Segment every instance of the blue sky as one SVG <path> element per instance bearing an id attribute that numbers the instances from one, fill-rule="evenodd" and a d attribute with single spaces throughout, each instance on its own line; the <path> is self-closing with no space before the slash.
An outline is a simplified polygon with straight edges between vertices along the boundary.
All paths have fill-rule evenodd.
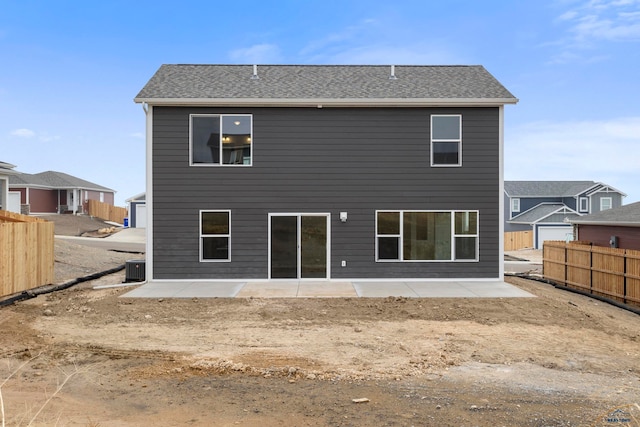
<path id="1" fill-rule="evenodd" d="M 482 64 L 521 101 L 505 108 L 505 178 L 509 180 L 591 180 L 604 182 L 628 194 L 625 203 L 640 201 L 640 0 L 479 1 L 475 0 L 420 1 L 247 0 L 235 2 L 201 1 L 180 2 L 150 1 L 1 0 L 0 7 L 0 160 L 17 165 L 17 170 L 31 174 L 49 170 L 65 172 L 116 190 L 116 205 L 124 206 L 125 199 L 144 191 L 144 112 L 132 99 L 162 63 L 275 64 L 447 64 Z"/>

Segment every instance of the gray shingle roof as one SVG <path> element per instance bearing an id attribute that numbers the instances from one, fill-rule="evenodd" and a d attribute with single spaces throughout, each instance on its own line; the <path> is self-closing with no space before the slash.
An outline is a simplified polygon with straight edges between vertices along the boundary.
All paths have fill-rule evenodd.
<path id="1" fill-rule="evenodd" d="M 599 184 L 593 181 L 504 181 L 504 187 L 505 191 L 509 197 L 574 197 Z"/>
<path id="2" fill-rule="evenodd" d="M 60 189 L 73 188 L 111 192 L 115 191 L 108 188 L 61 172 L 47 171 L 36 174 L 32 174 L 20 173 L 9 177 L 9 184 L 13 186 L 29 186 Z"/>
<path id="3" fill-rule="evenodd" d="M 114 190 L 108 188 L 61 172 L 51 171 L 46 171 L 34 175 L 53 186 L 51 187 L 60 188 L 79 188 L 93 190 L 113 192 Z"/>
<path id="4" fill-rule="evenodd" d="M 499 104 L 516 103 L 517 99 L 489 73 L 481 66 L 395 66 L 395 79 L 390 79 L 391 66 L 315 65 L 257 65 L 257 78 L 252 78 L 254 69 L 252 65 L 162 65 L 136 97 L 134 101 L 152 104 L 180 100 L 187 104 L 209 100 L 296 101 L 304 100 L 365 101 L 372 103 L 394 100 L 416 101 L 437 100 L 463 103 L 472 101 Z"/>
<path id="5" fill-rule="evenodd" d="M 571 221 L 572 223 L 579 224 L 605 225 L 628 226 L 640 226 L 640 202 L 636 202 L 631 204 L 625 205 L 615 208 L 580 217 Z"/>
<path id="6" fill-rule="evenodd" d="M 9 177 L 9 186 L 23 186 L 36 187 L 51 188 L 50 184 L 35 175 L 23 173 L 19 173 Z"/>
<path id="7" fill-rule="evenodd" d="M 16 166 L 9 163 L 4 162 L 0 161 L 0 175 L 9 175 L 17 173 L 17 172 L 13 170 Z"/>

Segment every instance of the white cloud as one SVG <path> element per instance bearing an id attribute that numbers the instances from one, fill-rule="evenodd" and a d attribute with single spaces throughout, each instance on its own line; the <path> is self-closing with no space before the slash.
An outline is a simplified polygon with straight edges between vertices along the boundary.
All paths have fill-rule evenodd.
<path id="1" fill-rule="evenodd" d="M 637 182 L 640 178 L 640 149 L 640 116 L 597 121 L 545 122 L 534 122 L 512 128 L 506 129 L 505 152 L 505 179 L 512 180 L 586 180 L 603 181 L 629 194 L 630 198 L 633 192 L 640 192 Z M 640 198 L 640 193 L 633 195 Z"/>
<path id="2" fill-rule="evenodd" d="M 55 135 L 51 135 L 46 132 L 36 132 L 32 130 L 24 128 L 20 128 L 12 131 L 10 135 L 22 138 L 37 138 L 39 141 L 46 142 L 56 141 L 60 139 L 60 136 Z"/>
<path id="3" fill-rule="evenodd" d="M 238 63 L 265 64 L 268 63 L 276 63 L 280 62 L 282 58 L 280 48 L 274 44 L 263 43 L 254 45 L 247 48 L 242 48 L 231 51 L 229 55 L 232 60 Z"/>
<path id="4" fill-rule="evenodd" d="M 560 14 L 556 20 L 558 24 L 565 27 L 565 36 L 549 45 L 559 46 L 563 50 L 552 57 L 551 63 L 584 62 L 597 62 L 607 58 L 607 56 L 600 54 L 593 55 L 589 52 L 600 49 L 604 49 L 604 44 L 611 43 L 635 42 L 640 40 L 640 0 L 615 0 L 611 1 L 593 0 L 576 5 Z"/>
<path id="5" fill-rule="evenodd" d="M 142 132 L 133 132 L 135 133 L 131 133 L 130 136 L 136 138 L 143 139 L 145 138 L 145 134 Z"/>
<path id="6" fill-rule="evenodd" d="M 308 62 L 317 63 L 348 64 L 441 64 L 453 64 L 467 62 L 459 58 L 445 41 L 440 39 L 416 40 L 397 30 L 395 25 L 379 21 L 375 19 L 366 19 L 309 43 L 298 53 Z"/>
<path id="7" fill-rule="evenodd" d="M 35 136 L 36 134 L 35 132 L 29 129 L 24 128 L 20 128 L 15 130 L 11 132 L 11 135 L 23 138 L 30 138 Z"/>

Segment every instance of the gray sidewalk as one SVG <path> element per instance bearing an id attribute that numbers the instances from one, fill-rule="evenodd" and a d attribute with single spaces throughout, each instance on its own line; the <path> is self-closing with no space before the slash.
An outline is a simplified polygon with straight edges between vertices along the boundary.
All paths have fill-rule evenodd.
<path id="1" fill-rule="evenodd" d="M 244 298 L 248 297 L 265 298 L 332 298 L 356 297 L 374 298 L 397 297 L 420 298 L 512 298 L 533 297 L 535 296 L 503 281 L 353 281 L 328 280 L 324 281 L 278 280 L 268 281 L 155 281 L 146 283 L 122 296 L 128 298 Z"/>

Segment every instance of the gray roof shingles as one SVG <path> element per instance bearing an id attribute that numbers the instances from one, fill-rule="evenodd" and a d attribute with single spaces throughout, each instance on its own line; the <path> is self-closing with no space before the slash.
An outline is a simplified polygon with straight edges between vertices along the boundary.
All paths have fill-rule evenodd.
<path id="1" fill-rule="evenodd" d="M 114 190 L 108 188 L 61 172 L 51 171 L 47 171 L 36 174 L 29 174 L 21 173 L 10 176 L 9 181 L 10 185 L 21 185 L 60 189 L 69 188 L 75 188 L 108 192 L 114 192 Z"/>
<path id="2" fill-rule="evenodd" d="M 161 66 L 135 98 L 135 102 L 151 102 L 162 99 L 269 99 L 292 100 L 296 99 L 319 100 L 323 99 L 344 100 L 348 99 L 371 100 L 396 99 L 454 99 L 500 100 L 504 103 L 514 103 L 518 100 L 482 66 L 395 66 L 395 79 L 390 79 L 391 66 L 315 65 L 261 65 L 257 67 L 257 79 L 253 78 L 253 65 L 192 65 L 166 64 Z"/>
<path id="3" fill-rule="evenodd" d="M 504 181 L 504 187 L 505 191 L 509 197 L 574 197 L 599 184 L 593 181 Z"/>
<path id="4" fill-rule="evenodd" d="M 577 224 L 609 225 L 626 226 L 640 226 L 640 202 L 636 202 L 630 204 L 584 216 L 573 220 L 570 222 Z"/>

